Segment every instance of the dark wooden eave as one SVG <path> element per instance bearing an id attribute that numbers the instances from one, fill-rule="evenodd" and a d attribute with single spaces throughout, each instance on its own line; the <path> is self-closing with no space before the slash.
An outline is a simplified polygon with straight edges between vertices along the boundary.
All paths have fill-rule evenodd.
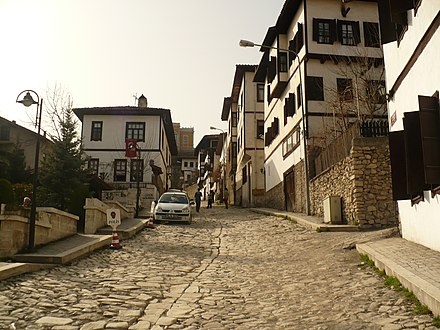
<path id="1" fill-rule="evenodd" d="M 224 100 L 223 105 L 221 118 L 223 122 L 224 121 L 228 120 L 232 102 L 231 99 L 231 97 L 225 97 Z"/>

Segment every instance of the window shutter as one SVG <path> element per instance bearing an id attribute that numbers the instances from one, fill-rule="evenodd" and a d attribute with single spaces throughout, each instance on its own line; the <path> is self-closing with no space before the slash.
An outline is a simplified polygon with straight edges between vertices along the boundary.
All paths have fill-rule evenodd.
<path id="1" fill-rule="evenodd" d="M 337 21 L 337 40 L 340 42 L 342 42 L 342 21 L 338 20 Z"/>
<path id="2" fill-rule="evenodd" d="M 380 23 L 381 42 L 384 44 L 398 40 L 397 39 L 396 27 L 391 19 L 391 15 L 390 4 L 389 0 L 378 0 L 379 17 Z"/>
<path id="3" fill-rule="evenodd" d="M 354 40 L 356 44 L 356 45 L 360 43 L 360 29 L 359 22 L 357 21 L 355 22 L 353 22 L 353 26 Z"/>
<path id="4" fill-rule="evenodd" d="M 268 72 L 268 76 L 269 82 L 272 82 L 276 75 L 276 62 L 277 64 L 276 58 L 275 56 L 271 56 L 271 59 L 269 63 Z"/>
<path id="5" fill-rule="evenodd" d="M 418 98 L 420 114 L 420 119 L 421 137 L 423 156 L 424 166 L 425 184 L 440 185 L 440 128 L 439 107 L 438 98 L 434 97 L 420 96 Z"/>
<path id="6" fill-rule="evenodd" d="M 293 93 L 289 93 L 289 103 L 288 101 L 289 107 L 289 116 L 293 116 L 295 113 L 296 108 L 295 101 L 295 94 Z"/>
<path id="7" fill-rule="evenodd" d="M 298 29 L 297 34 L 296 53 L 300 53 L 299 52 L 302 48 L 304 44 L 303 28 L 303 24 L 302 23 L 298 23 Z"/>
<path id="8" fill-rule="evenodd" d="M 337 26 L 335 18 L 334 20 L 330 20 L 329 24 L 330 30 L 330 41 L 332 44 L 337 40 L 337 30 L 336 28 Z"/>
<path id="9" fill-rule="evenodd" d="M 289 50 L 292 51 L 296 52 L 296 40 L 297 36 L 295 36 L 294 39 L 289 41 Z M 289 67 L 291 66 L 294 60 L 295 56 L 295 55 L 290 52 L 289 53 Z"/>
<path id="10" fill-rule="evenodd" d="M 319 21 L 315 18 L 313 18 L 313 33 L 312 37 L 313 41 L 318 41 L 319 37 L 319 32 L 318 23 Z"/>
<path id="11" fill-rule="evenodd" d="M 402 200 L 411 199 L 407 192 L 407 184 L 406 179 L 407 175 L 405 161 L 406 163 L 405 143 L 404 138 L 404 131 L 389 132 L 389 143 L 390 153 L 392 184 L 392 188 L 393 200 Z"/>
<path id="12" fill-rule="evenodd" d="M 414 0 L 389 0 L 391 13 L 407 12 L 406 11 L 416 8 L 415 7 Z"/>
<path id="13" fill-rule="evenodd" d="M 407 178 L 407 191 L 409 195 L 414 196 L 423 195 L 423 190 L 425 189 L 424 178 L 424 169 L 422 147 L 419 111 L 414 112 L 406 112 L 403 119 L 406 160 Z M 427 191 L 430 188 L 426 188 Z"/>

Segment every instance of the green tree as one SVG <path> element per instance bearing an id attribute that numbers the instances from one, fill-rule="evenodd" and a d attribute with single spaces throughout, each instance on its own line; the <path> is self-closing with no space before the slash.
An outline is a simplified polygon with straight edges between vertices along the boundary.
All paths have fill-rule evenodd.
<path id="1" fill-rule="evenodd" d="M 29 172 L 26 168 L 25 156 L 22 148 L 21 147 L 20 143 L 17 142 L 14 146 L 14 148 L 10 154 L 9 152 L 9 176 L 11 183 L 29 183 L 31 179 L 31 176 Z"/>
<path id="2" fill-rule="evenodd" d="M 63 109 L 59 124 L 59 135 L 53 137 L 54 141 L 54 147 L 52 153 L 49 154 L 39 176 L 40 185 L 39 190 L 39 203 L 67 211 L 75 192 L 86 182 L 86 173 L 83 169 L 83 160 L 80 140 L 70 106 Z"/>

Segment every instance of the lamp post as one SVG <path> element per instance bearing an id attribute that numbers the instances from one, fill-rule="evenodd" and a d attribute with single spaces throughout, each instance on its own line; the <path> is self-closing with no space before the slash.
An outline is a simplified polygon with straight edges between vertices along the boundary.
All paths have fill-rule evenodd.
<path id="1" fill-rule="evenodd" d="M 136 178 L 136 202 L 135 217 L 137 218 L 139 217 L 139 213 L 140 193 L 140 173 L 141 167 L 141 149 L 137 142 L 135 147 L 137 152 L 137 159 Z M 143 171 L 143 166 L 142 169 Z"/>
<path id="2" fill-rule="evenodd" d="M 36 213 L 36 199 L 37 195 L 38 173 L 39 162 L 40 144 L 40 135 L 42 112 L 43 100 L 35 91 L 31 90 L 22 91 L 17 97 L 16 103 L 20 103 L 27 107 L 37 103 L 36 123 L 37 129 L 37 136 L 35 154 L 34 170 L 33 181 L 32 196 L 31 205 L 31 210 L 29 224 L 29 237 L 28 250 L 30 251 L 34 250 L 35 246 L 35 235 Z M 31 93 L 35 95 L 37 99 L 37 101 L 34 100 Z M 19 100 L 19 98 L 25 93 L 26 93 L 23 99 Z"/>
<path id="3" fill-rule="evenodd" d="M 301 72 L 301 62 L 299 57 L 297 53 L 292 50 L 269 46 L 258 44 L 248 40 L 240 40 L 239 44 L 241 48 L 242 47 L 253 47 L 257 46 L 268 49 L 273 49 L 287 52 L 295 56 L 295 57 L 298 62 L 298 68 L 300 87 L 300 93 L 302 116 L 303 139 L 304 147 L 304 164 L 305 168 L 306 202 L 306 211 L 307 215 L 310 215 L 310 189 L 308 167 L 307 140 L 306 132 L 304 100 L 303 99 L 303 88 Z M 291 79 L 292 75 L 288 78 Z"/>
<path id="4" fill-rule="evenodd" d="M 222 194 L 223 199 L 226 186 L 226 135 L 224 130 L 219 128 L 213 127 L 215 126 L 210 126 L 210 129 L 213 130 L 217 130 L 222 132 L 223 142 L 223 167 L 223 175 Z"/>

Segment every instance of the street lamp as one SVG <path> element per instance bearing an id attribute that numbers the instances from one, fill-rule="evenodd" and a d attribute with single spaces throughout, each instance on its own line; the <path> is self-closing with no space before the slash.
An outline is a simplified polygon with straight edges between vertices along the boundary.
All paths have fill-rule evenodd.
<path id="1" fill-rule="evenodd" d="M 239 43 L 240 47 L 253 47 L 257 46 L 268 49 L 273 49 L 288 52 L 293 55 L 294 55 L 298 62 L 298 69 L 300 85 L 300 93 L 302 116 L 303 135 L 304 151 L 305 180 L 306 182 L 306 211 L 307 215 L 310 215 L 310 187 L 309 183 L 308 162 L 307 145 L 306 126 L 305 122 L 306 118 L 305 117 L 305 113 L 303 95 L 303 88 L 301 72 L 301 62 L 299 57 L 297 53 L 289 49 L 284 49 L 276 47 L 269 46 L 258 44 L 248 40 L 240 40 Z M 291 79 L 292 75 L 288 78 Z"/>
<path id="2" fill-rule="evenodd" d="M 222 132 L 223 142 L 223 167 L 223 173 L 222 196 L 224 199 L 224 195 L 226 186 L 226 135 L 224 130 L 219 128 L 213 127 L 215 126 L 210 126 L 210 129 L 213 130 L 217 130 Z"/>
<path id="3" fill-rule="evenodd" d="M 35 246 L 35 235 L 36 213 L 36 201 L 38 178 L 39 155 L 40 151 L 40 135 L 42 112 L 43 100 L 35 91 L 31 90 L 22 91 L 17 97 L 16 103 L 20 103 L 27 107 L 37 103 L 36 123 L 37 129 L 37 136 L 35 154 L 34 172 L 33 179 L 32 197 L 31 204 L 31 210 L 29 224 L 29 237 L 28 250 L 30 251 L 34 250 Z M 20 96 L 25 93 L 26 93 L 23 99 L 19 100 Z M 35 95 L 37 99 L 37 101 L 34 100 L 31 93 Z"/>

